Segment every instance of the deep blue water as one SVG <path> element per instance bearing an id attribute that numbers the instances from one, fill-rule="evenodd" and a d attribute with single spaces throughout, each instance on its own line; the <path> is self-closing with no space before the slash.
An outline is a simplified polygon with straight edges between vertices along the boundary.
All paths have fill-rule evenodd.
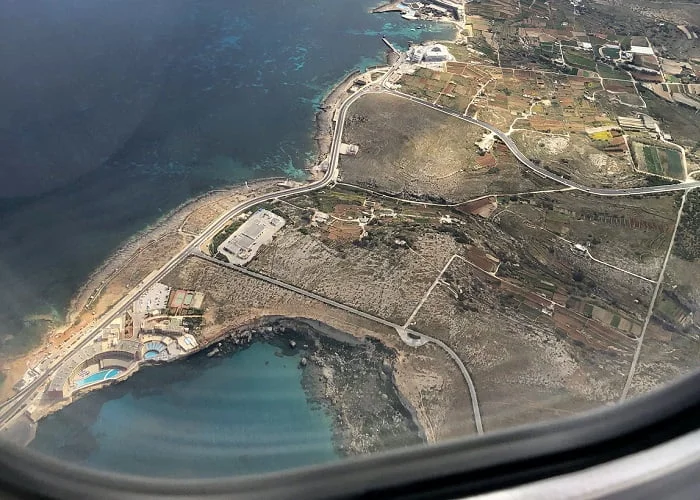
<path id="1" fill-rule="evenodd" d="M 327 90 L 351 69 L 383 62 L 382 33 L 402 47 L 411 39 L 452 37 L 452 27 L 436 25 L 416 31 L 397 14 L 373 15 L 368 12 L 377 0 L 9 0 L 0 7 L 0 152 L 0 303 L 0 352 L 18 351 L 37 341 L 46 324 L 27 321 L 30 314 L 43 313 L 62 319 L 71 296 L 88 276 L 119 244 L 187 199 L 215 187 L 271 175 L 303 175 L 303 169 L 314 156 L 314 112 Z"/>
<path id="2" fill-rule="evenodd" d="M 320 407 L 309 403 L 302 387 L 298 356 L 278 356 L 278 348 L 266 343 L 256 343 L 230 357 L 209 359 L 202 355 L 171 365 L 148 368 L 123 383 L 94 392 L 41 422 L 30 448 L 96 469 L 158 477 L 210 477 L 261 473 L 329 461 L 337 458 L 332 441 L 330 416 Z"/>
<path id="3" fill-rule="evenodd" d="M 0 7 L 0 152 L 0 328 L 1 352 L 19 351 L 38 339 L 47 325 L 26 320 L 33 313 L 50 313 L 61 320 L 69 300 L 90 272 L 126 239 L 189 198 L 215 187 L 271 175 L 300 175 L 314 155 L 314 115 L 324 94 L 350 70 L 383 62 L 382 33 L 404 48 L 409 40 L 452 38 L 452 29 L 443 25 L 415 31 L 396 14 L 374 15 L 367 13 L 377 0 L 8 0 Z M 211 476 L 260 472 L 335 459 L 328 414 L 307 404 L 295 358 L 278 358 L 270 345 L 258 344 L 224 360 L 197 356 L 181 363 L 144 370 L 126 382 L 93 393 L 41 422 L 33 448 L 96 468 L 157 475 Z"/>

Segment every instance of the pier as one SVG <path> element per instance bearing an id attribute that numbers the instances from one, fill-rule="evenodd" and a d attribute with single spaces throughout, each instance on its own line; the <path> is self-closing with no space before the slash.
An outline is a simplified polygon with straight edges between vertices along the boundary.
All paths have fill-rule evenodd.
<path id="1" fill-rule="evenodd" d="M 387 38 L 383 36 L 382 39 L 382 40 L 389 48 L 393 52 L 397 54 L 400 52 L 391 44 Z"/>

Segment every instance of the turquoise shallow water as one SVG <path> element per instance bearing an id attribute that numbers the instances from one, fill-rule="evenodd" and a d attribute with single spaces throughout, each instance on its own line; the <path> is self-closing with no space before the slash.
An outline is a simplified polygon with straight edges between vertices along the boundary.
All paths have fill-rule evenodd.
<path id="1" fill-rule="evenodd" d="M 38 341 L 47 324 L 28 319 L 34 313 L 50 314 L 60 321 L 71 297 L 93 269 L 129 237 L 191 197 L 219 186 L 272 175 L 297 176 L 314 156 L 314 116 L 325 93 L 349 71 L 384 62 L 383 34 L 403 48 L 412 40 L 453 38 L 453 27 L 433 24 L 420 31 L 396 14 L 370 15 L 377 0 L 76 0 L 13 2 L 0 9 L 0 33 L 13 51 L 0 52 L 4 72 L 0 84 L 7 106 L 0 106 L 0 146 L 4 146 L 0 174 L 11 182 L 0 184 L 0 353 L 17 352 Z M 335 459 L 329 416 L 306 401 L 296 359 L 276 357 L 274 346 L 256 344 L 228 358 L 212 359 L 199 355 L 177 364 L 148 368 L 123 383 L 95 392 L 42 421 L 32 448 L 58 457 L 100 469 L 158 476 L 215 476 L 264 472 Z"/>
<path id="2" fill-rule="evenodd" d="M 453 37 L 452 26 L 431 24 L 419 31 L 397 14 L 370 15 L 378 0 L 70 0 L 33 0 L 5 3 L 0 11 L 0 31 L 10 51 L 0 51 L 3 76 L 0 80 L 0 148 L 3 152 L 0 174 L 0 298 L 0 353 L 21 351 L 37 341 L 48 325 L 28 318 L 37 312 L 61 319 L 71 297 L 88 276 L 122 242 L 186 200 L 215 187 L 266 176 L 298 176 L 314 154 L 314 114 L 325 93 L 350 70 L 383 62 L 385 47 L 379 37 L 383 34 L 403 48 L 412 40 Z"/>
<path id="3" fill-rule="evenodd" d="M 309 404 L 301 384 L 301 372 L 297 356 L 280 356 L 277 347 L 263 343 L 255 343 L 248 348 L 229 357 L 210 359 L 202 355 L 171 365 L 147 368 L 123 383 L 94 392 L 41 422 L 31 448 L 97 469 L 153 476 L 178 477 L 211 477 L 259 473 L 330 461 L 337 458 L 332 441 L 331 420 L 321 407 Z"/>
<path id="4" fill-rule="evenodd" d="M 93 374 L 77 382 L 77 387 L 82 387 L 88 385 L 117 377 L 122 370 L 116 369 L 106 369 Z"/>

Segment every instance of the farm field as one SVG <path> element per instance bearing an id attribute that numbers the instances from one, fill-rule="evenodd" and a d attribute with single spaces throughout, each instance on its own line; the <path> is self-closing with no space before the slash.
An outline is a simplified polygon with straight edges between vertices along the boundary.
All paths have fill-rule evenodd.
<path id="1" fill-rule="evenodd" d="M 557 247 L 554 242 L 569 241 L 587 246 L 593 257 L 651 279 L 657 275 L 663 260 L 674 225 L 677 197 L 673 195 L 611 201 L 602 206 L 599 199 L 585 195 L 570 193 L 550 193 L 519 199 L 515 202 L 502 200 L 495 220 L 510 234 L 531 237 L 529 248 L 535 249 L 535 242 L 543 247 L 534 261 L 550 260 Z M 643 316 L 644 307 L 630 300 L 629 292 L 635 287 L 646 291 L 648 283 L 636 280 L 618 301 L 619 305 L 627 304 L 628 309 Z M 548 269 L 555 269 L 567 260 L 573 267 L 585 265 L 585 259 L 574 255 L 568 244 L 562 257 L 549 264 Z M 597 280 L 610 281 L 609 269 L 592 267 L 591 272 L 601 273 Z M 512 273 L 521 274 L 528 267 L 522 264 L 512 269 Z M 533 283 L 538 286 L 540 279 L 534 279 Z M 611 283 L 606 289 L 615 288 Z M 546 280 L 553 283 L 554 277 Z"/>
<path id="2" fill-rule="evenodd" d="M 517 16 L 521 9 L 519 0 L 484 0 L 480 2 L 472 4 L 467 4 L 467 14 L 479 15 L 487 18 L 496 19 L 506 19 Z M 536 2 L 532 2 L 534 6 Z"/>
<path id="3" fill-rule="evenodd" d="M 612 59 L 616 59 L 620 57 L 620 50 L 619 48 L 607 47 L 603 47 L 602 49 L 602 53 L 606 56 Z"/>
<path id="4" fill-rule="evenodd" d="M 605 186 L 634 187 L 645 182 L 645 176 L 634 170 L 628 157 L 624 140 L 616 130 L 593 136 L 582 133 L 571 133 L 567 135 L 552 135 L 556 132 L 561 133 L 561 129 L 554 127 L 559 123 L 563 123 L 563 118 L 557 121 L 550 117 L 546 122 L 541 116 L 534 116 L 529 120 L 534 130 L 517 130 L 511 136 L 521 150 L 531 158 L 538 160 L 546 168 L 558 174 L 590 186 L 598 185 Z"/>
<path id="5" fill-rule="evenodd" d="M 565 60 L 571 66 L 585 70 L 596 71 L 596 63 L 591 53 L 564 47 L 563 52 Z"/>
<path id="6" fill-rule="evenodd" d="M 596 63 L 596 69 L 599 75 L 604 78 L 611 79 L 629 79 L 628 75 L 617 69 L 607 64 L 600 62 Z"/>
<path id="7" fill-rule="evenodd" d="M 685 180 L 685 172 L 683 167 L 681 154 L 676 150 L 634 141 L 631 148 L 632 153 L 636 166 L 638 170 L 652 174 L 680 180 Z"/>

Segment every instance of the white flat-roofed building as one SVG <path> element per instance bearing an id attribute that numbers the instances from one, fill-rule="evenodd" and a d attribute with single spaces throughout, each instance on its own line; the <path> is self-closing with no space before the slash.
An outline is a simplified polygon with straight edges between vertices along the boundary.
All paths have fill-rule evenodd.
<path id="1" fill-rule="evenodd" d="M 618 116 L 618 122 L 621 127 L 628 130 L 639 131 L 644 130 L 644 123 L 641 118 L 633 117 L 626 117 Z"/>
<path id="2" fill-rule="evenodd" d="M 648 38 L 641 36 L 632 36 L 630 43 L 630 52 L 634 54 L 647 55 L 654 55 L 654 51 L 649 42 Z"/>
<path id="3" fill-rule="evenodd" d="M 630 50 L 633 54 L 648 55 L 654 55 L 654 52 L 652 47 L 646 46 L 636 46 L 632 45 Z"/>
<path id="4" fill-rule="evenodd" d="M 271 241 L 275 233 L 284 226 L 286 222 L 282 217 L 270 211 L 261 209 L 256 212 L 217 248 L 217 251 L 224 256 L 229 262 L 239 265 L 243 265 L 251 261 L 262 244 L 263 245 Z"/>
<path id="5" fill-rule="evenodd" d="M 177 342 L 179 346 L 182 350 L 186 352 L 196 348 L 198 344 L 195 338 L 190 334 L 186 334 L 177 338 Z"/>

